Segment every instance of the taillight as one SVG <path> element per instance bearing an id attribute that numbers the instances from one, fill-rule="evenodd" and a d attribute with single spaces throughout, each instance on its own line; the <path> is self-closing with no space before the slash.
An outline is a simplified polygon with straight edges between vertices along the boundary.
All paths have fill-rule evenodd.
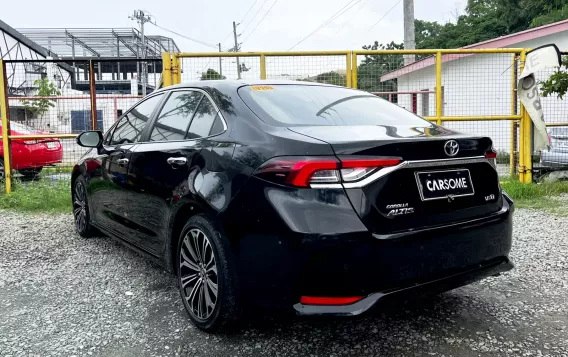
<path id="1" fill-rule="evenodd" d="M 497 168 L 496 159 L 498 153 L 495 150 L 491 149 L 491 150 L 485 153 L 485 158 L 488 159 L 489 162 L 491 166 L 496 169 Z"/>
<path id="2" fill-rule="evenodd" d="M 551 140 L 551 136 L 549 134 L 548 137 L 548 145 L 551 146 L 552 146 Z"/>
<path id="3" fill-rule="evenodd" d="M 403 160 L 400 158 L 391 158 L 387 157 L 377 158 L 367 158 L 343 156 L 340 157 L 341 163 L 341 175 L 343 182 L 352 182 L 357 181 L 367 176 L 378 169 L 398 165 Z"/>
<path id="4" fill-rule="evenodd" d="M 255 175 L 275 183 L 286 184 L 299 187 L 309 187 L 313 184 L 327 184 L 357 181 L 367 176 L 373 172 L 383 167 L 394 166 L 400 163 L 403 160 L 399 158 L 374 158 L 352 157 L 340 157 L 341 161 L 334 157 L 329 157 L 277 157 L 269 160 L 256 170 Z"/>
<path id="5" fill-rule="evenodd" d="M 37 144 L 39 142 L 36 140 L 24 140 L 23 143 L 29 145 Z"/>

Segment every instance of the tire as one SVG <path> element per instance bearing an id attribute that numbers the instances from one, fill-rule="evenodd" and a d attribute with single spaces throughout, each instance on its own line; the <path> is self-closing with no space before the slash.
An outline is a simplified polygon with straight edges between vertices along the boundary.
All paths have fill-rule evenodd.
<path id="1" fill-rule="evenodd" d="M 3 157 L 0 157 L 0 182 L 3 182 L 5 178 L 5 172 L 4 161 Z"/>
<path id="2" fill-rule="evenodd" d="M 190 218 L 185 225 L 179 238 L 177 250 L 176 269 L 181 298 L 191 321 L 198 329 L 212 333 L 232 328 L 240 318 L 242 311 L 239 301 L 237 283 L 237 274 L 228 240 L 222 231 L 208 218 L 201 213 Z M 215 286 L 217 293 L 215 297 Z"/>
<path id="3" fill-rule="evenodd" d="M 88 238 L 97 235 L 98 231 L 92 226 L 88 202 L 85 179 L 79 175 L 73 184 L 72 191 L 73 214 L 74 218 L 75 228 L 77 232 L 81 237 Z"/>
<path id="4" fill-rule="evenodd" d="M 34 168 L 24 169 L 18 170 L 20 174 L 24 176 L 25 179 L 35 179 L 41 172 L 43 168 L 44 167 L 36 167 L 38 168 Z"/>

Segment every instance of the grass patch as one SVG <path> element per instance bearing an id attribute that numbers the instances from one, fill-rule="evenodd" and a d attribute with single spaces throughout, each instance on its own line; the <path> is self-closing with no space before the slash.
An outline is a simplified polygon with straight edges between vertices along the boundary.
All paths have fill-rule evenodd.
<path id="1" fill-rule="evenodd" d="M 71 166 L 57 166 L 53 167 L 44 167 L 42 171 L 42 174 L 52 174 L 67 173 L 71 173 L 73 169 L 73 167 Z"/>
<path id="2" fill-rule="evenodd" d="M 544 209 L 552 213 L 568 216 L 568 199 L 561 199 L 557 196 L 564 194 L 568 194 L 568 182 L 562 182 L 531 184 L 524 184 L 512 179 L 501 182 L 502 189 L 508 193 L 515 202 L 515 205 L 520 208 Z"/>
<path id="3" fill-rule="evenodd" d="M 15 182 L 11 195 L 6 195 L 4 185 L 0 183 L 0 209 L 11 209 L 26 212 L 44 212 L 55 213 L 72 211 L 70 186 L 69 181 L 57 181 L 40 180 L 32 182 Z M 561 199 L 557 196 L 568 193 L 568 182 L 562 182 L 531 184 L 523 184 L 514 178 L 509 178 L 501 182 L 502 188 L 514 199 L 516 207 L 525 208 L 545 209 L 550 212 L 559 213 L 563 215 L 568 215 L 568 199 Z"/>
<path id="4" fill-rule="evenodd" d="M 46 212 L 51 213 L 72 212 L 70 184 L 64 181 L 60 182 L 47 182 L 41 181 L 22 183 L 17 182 L 13 185 L 13 189 L 11 195 L 7 195 L 3 184 L 0 185 L 0 209 L 10 209 L 25 212 Z"/>

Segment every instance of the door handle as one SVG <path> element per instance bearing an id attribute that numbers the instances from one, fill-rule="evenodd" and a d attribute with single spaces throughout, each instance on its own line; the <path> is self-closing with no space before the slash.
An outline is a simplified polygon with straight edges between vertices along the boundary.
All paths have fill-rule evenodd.
<path id="1" fill-rule="evenodd" d="M 123 166 L 129 163 L 129 159 L 125 158 L 122 158 L 117 160 L 117 164 L 120 164 L 118 165 Z"/>
<path id="2" fill-rule="evenodd" d="M 167 163 L 172 166 L 176 165 L 181 166 L 179 165 L 184 165 L 187 163 L 187 159 L 184 157 L 171 157 L 167 159 Z"/>

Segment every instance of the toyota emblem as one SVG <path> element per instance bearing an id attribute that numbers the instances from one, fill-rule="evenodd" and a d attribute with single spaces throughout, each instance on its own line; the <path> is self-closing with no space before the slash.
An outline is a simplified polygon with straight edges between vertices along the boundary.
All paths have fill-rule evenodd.
<path id="1" fill-rule="evenodd" d="M 457 141 L 455 140 L 450 140 L 446 142 L 444 146 L 444 150 L 447 155 L 451 157 L 456 156 L 459 151 L 459 145 Z"/>

